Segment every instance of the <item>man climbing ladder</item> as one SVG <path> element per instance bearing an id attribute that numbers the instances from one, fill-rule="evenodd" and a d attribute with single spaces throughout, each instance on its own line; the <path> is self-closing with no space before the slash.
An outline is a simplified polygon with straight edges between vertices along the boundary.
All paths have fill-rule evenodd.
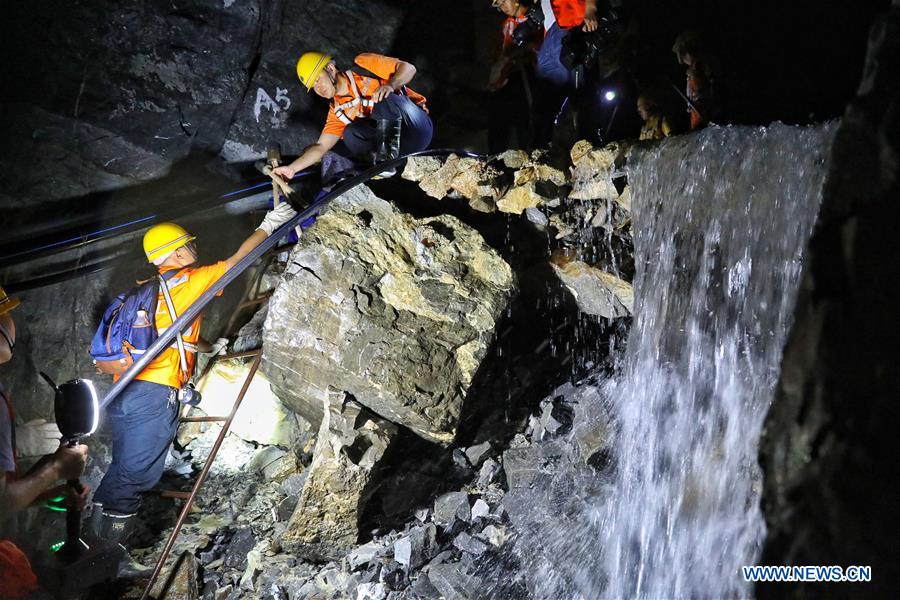
<path id="1" fill-rule="evenodd" d="M 410 63 L 394 58 L 371 53 L 359 54 L 355 60 L 356 65 L 369 72 L 374 76 L 357 73 L 351 70 L 339 71 L 330 55 L 320 52 L 307 52 L 298 59 L 297 72 L 301 84 L 321 97 L 331 101 L 329 112 L 319 139 L 290 164 L 273 169 L 275 173 L 288 180 L 297 172 L 320 162 L 327 152 L 333 150 L 341 155 L 368 163 L 378 163 L 427 148 L 432 138 L 433 126 L 425 105 L 426 98 L 406 86 L 416 74 L 416 68 Z M 388 177 L 394 173 L 390 170 L 381 174 Z"/>

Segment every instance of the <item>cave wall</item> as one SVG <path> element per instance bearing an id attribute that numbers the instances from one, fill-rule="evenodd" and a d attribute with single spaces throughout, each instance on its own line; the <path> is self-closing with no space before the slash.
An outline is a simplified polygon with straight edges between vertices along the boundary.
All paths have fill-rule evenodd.
<path id="1" fill-rule="evenodd" d="M 900 299 L 900 269 L 894 235 L 900 216 L 900 122 L 900 4 L 895 0 L 892 10 L 875 23 L 871 31 L 865 72 L 856 96 L 847 109 L 836 135 L 818 223 L 810 245 L 793 330 L 784 354 L 781 377 L 761 445 L 760 460 L 765 472 L 764 507 L 769 532 L 760 564 L 781 565 L 872 565 L 873 582 L 861 584 L 767 584 L 756 587 L 760 598 L 843 597 L 896 597 L 900 585 L 894 575 L 900 556 L 897 540 L 900 533 L 900 465 L 896 458 L 896 425 L 900 416 L 900 349 L 896 335 L 896 317 Z"/>

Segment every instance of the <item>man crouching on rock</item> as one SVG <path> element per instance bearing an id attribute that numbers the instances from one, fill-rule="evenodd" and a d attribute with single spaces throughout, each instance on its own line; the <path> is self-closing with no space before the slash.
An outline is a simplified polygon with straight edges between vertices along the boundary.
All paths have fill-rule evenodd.
<path id="1" fill-rule="evenodd" d="M 433 126 L 425 104 L 426 98 L 405 86 L 415 77 L 416 69 L 412 64 L 393 58 L 371 53 L 359 54 L 355 60 L 356 65 L 372 75 L 358 73 L 351 70 L 339 71 L 330 55 L 320 52 L 306 52 L 297 62 L 297 73 L 301 83 L 305 88 L 330 101 L 330 109 L 320 138 L 289 165 L 276 168 L 274 172 L 289 181 L 297 172 L 320 162 L 328 151 L 369 164 L 376 164 L 406 154 L 426 149 L 431 142 Z M 386 177 L 394 174 L 394 169 L 389 169 L 379 175 Z"/>

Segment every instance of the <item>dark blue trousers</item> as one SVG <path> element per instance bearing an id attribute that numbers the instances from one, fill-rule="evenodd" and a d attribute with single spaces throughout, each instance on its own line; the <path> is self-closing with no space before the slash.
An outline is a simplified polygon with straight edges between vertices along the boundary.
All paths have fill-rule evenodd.
<path id="1" fill-rule="evenodd" d="M 166 455 L 177 431 L 179 407 L 175 388 L 150 382 L 134 380 L 107 409 L 106 418 L 111 425 L 113 434 L 112 463 L 94 494 L 94 501 L 103 505 L 104 511 L 125 515 L 137 513 L 141 503 L 141 494 L 153 488 L 159 481 L 163 473 Z"/>
<path id="2" fill-rule="evenodd" d="M 377 143 L 375 119 L 402 119 L 400 153 L 406 154 L 423 150 L 429 146 L 433 133 L 433 124 L 428 114 L 405 95 L 394 93 L 375 105 L 371 118 L 361 118 L 355 120 L 345 128 L 342 142 L 351 156 L 369 158 L 368 154 L 374 151 Z"/>

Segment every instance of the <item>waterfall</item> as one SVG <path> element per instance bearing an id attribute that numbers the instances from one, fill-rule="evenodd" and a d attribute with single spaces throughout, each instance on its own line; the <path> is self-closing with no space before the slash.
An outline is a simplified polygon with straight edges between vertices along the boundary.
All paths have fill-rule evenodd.
<path id="1" fill-rule="evenodd" d="M 744 582 L 739 568 L 757 561 L 765 531 L 759 504 L 761 481 L 757 450 L 762 424 L 773 395 L 798 286 L 803 251 L 815 221 L 829 150 L 836 123 L 807 128 L 785 126 L 710 128 L 698 134 L 673 138 L 631 157 L 627 171 L 634 198 L 635 318 L 616 376 L 580 392 L 576 402 L 602 404 L 610 420 L 612 434 L 607 471 L 599 474 L 578 459 L 574 439 L 562 443 L 570 459 L 560 461 L 551 486 L 533 490 L 535 511 L 517 543 L 517 554 L 528 572 L 528 589 L 538 598 L 723 598 L 752 596 L 752 586 Z"/>

